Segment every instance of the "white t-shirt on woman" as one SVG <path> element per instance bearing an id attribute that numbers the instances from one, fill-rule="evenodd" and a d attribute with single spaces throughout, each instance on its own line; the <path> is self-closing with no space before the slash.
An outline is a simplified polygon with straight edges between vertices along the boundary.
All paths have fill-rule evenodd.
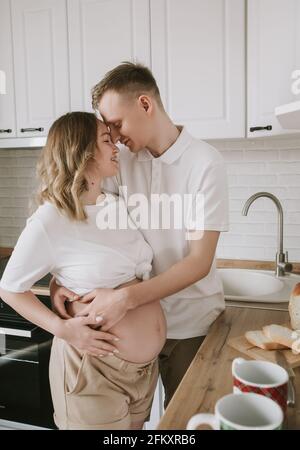
<path id="1" fill-rule="evenodd" d="M 105 200 L 94 205 L 84 206 L 88 217 L 86 222 L 70 220 L 67 216 L 63 214 L 52 204 L 47 202 L 40 206 L 27 221 L 26 226 L 21 234 L 7 265 L 0 283 L 0 287 L 11 292 L 26 292 L 40 279 L 50 272 L 56 278 L 57 282 L 78 294 L 82 295 L 96 288 L 113 288 L 137 278 L 147 279 L 152 269 L 151 263 L 153 255 L 151 247 L 147 243 L 140 232 L 136 228 L 128 226 L 124 229 L 105 229 L 105 216 L 110 216 L 113 223 L 116 206 L 120 214 L 127 217 L 127 210 L 124 202 L 116 196 L 107 193 Z"/>

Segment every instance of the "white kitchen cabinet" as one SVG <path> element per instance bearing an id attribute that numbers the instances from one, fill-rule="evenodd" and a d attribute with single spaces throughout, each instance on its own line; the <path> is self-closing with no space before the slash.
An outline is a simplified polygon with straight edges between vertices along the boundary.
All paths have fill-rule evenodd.
<path id="1" fill-rule="evenodd" d="M 17 137 L 46 136 L 51 125 L 55 119 L 70 109 L 69 94 L 69 77 L 66 0 L 11 0 L 13 47 L 15 83 Z"/>
<path id="2" fill-rule="evenodd" d="M 300 96 L 295 96 L 291 90 L 292 80 L 291 76 L 293 71 L 300 68 L 300 0 L 248 0 L 248 74 L 247 78 L 248 92 L 248 118 L 247 137 L 253 137 L 284 134 L 295 132 L 282 129 L 274 114 L 275 107 L 287 103 L 299 100 Z M 249 128 L 272 126 L 271 130 L 259 130 L 251 132 Z"/>
<path id="3" fill-rule="evenodd" d="M 164 104 L 167 110 L 175 123 L 185 124 L 193 135 L 202 138 L 239 138 L 245 135 L 245 0 L 151 0 L 151 38 L 152 68 L 160 89 Z"/>
<path id="4" fill-rule="evenodd" d="M 91 88 L 102 79 L 105 73 L 123 61 L 137 61 L 150 66 L 150 51 L 149 0 L 68 0 L 68 23 L 69 35 L 70 71 L 71 109 L 91 111 Z"/>
<path id="5" fill-rule="evenodd" d="M 15 106 L 14 85 L 13 69 L 12 50 L 12 40 L 11 19 L 10 0 L 1 0 L 0 17 L 0 70 L 4 71 L 6 82 L 6 95 L 0 95 L 0 139 L 7 138 L 12 138 L 16 136 Z"/>
<path id="6" fill-rule="evenodd" d="M 43 145 L 50 126 L 57 117 L 70 110 L 91 110 L 91 89 L 107 71 L 125 60 L 140 61 L 151 68 L 157 80 L 166 109 L 175 123 L 185 124 L 192 134 L 203 139 L 258 137 L 293 132 L 282 129 L 274 114 L 274 107 L 300 99 L 291 92 L 292 72 L 300 67 L 300 0 L 248 0 L 246 21 L 246 0 L 0 0 L 0 70 L 6 71 L 7 95 L 0 95 L 0 130 L 13 130 L 0 133 L 0 147 Z M 251 127 L 263 127 L 272 126 L 272 130 L 250 132 Z"/>

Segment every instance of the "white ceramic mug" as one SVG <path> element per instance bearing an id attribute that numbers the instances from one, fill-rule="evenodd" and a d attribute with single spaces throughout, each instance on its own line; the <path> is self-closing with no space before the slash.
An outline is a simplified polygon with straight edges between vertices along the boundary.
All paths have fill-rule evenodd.
<path id="1" fill-rule="evenodd" d="M 242 358 L 237 358 L 232 361 L 233 391 L 235 393 L 248 393 L 250 392 L 264 395 L 272 399 L 280 405 L 284 413 L 286 413 L 288 392 L 288 374 L 286 370 L 277 364 L 268 361 L 258 360 L 246 360 Z"/>
<path id="2" fill-rule="evenodd" d="M 250 393 L 246 395 L 242 394 L 229 394 L 218 400 L 215 406 L 215 414 L 196 414 L 190 419 L 187 425 L 187 430 L 195 430 L 200 424 L 208 424 L 215 430 L 272 430 L 281 429 L 284 417 L 282 409 L 277 403 L 270 399 L 259 394 Z"/>

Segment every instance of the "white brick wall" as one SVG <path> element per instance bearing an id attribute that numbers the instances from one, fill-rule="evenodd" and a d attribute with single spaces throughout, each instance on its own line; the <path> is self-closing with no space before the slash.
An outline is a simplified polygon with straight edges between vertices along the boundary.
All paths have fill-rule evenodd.
<path id="1" fill-rule="evenodd" d="M 250 208 L 247 217 L 242 216 L 241 211 L 244 203 L 251 194 L 260 191 L 267 191 L 277 196 L 282 203 L 284 214 L 284 249 L 288 250 L 290 261 L 300 261 L 300 138 L 290 137 L 243 140 L 234 140 L 208 141 L 220 150 L 227 163 L 229 183 L 230 211 L 230 231 L 221 235 L 217 253 L 219 258 L 230 258 L 272 260 L 275 256 L 277 241 L 277 213 L 274 204 L 268 199 L 258 199 Z M 35 176 L 35 168 L 39 149 L 0 149 L 0 246 L 14 246 L 29 214 L 28 200 L 33 193 L 36 185 Z"/>
<path id="2" fill-rule="evenodd" d="M 227 163 L 229 186 L 230 212 L 230 231 L 221 235 L 217 252 L 217 256 L 221 258 L 229 258 L 274 260 L 277 246 L 277 209 L 271 200 L 264 198 L 256 200 L 251 206 L 246 217 L 242 216 L 241 212 L 246 199 L 256 192 L 265 191 L 272 193 L 278 197 L 282 204 L 284 215 L 284 250 L 288 250 L 290 261 L 300 261 L 300 138 L 274 138 L 228 141 L 210 141 L 210 143 L 220 150 Z"/>
<path id="3" fill-rule="evenodd" d="M 29 199 L 33 197 L 36 185 L 35 168 L 40 149 L 0 149 L 0 247 L 13 247 L 18 237 L 25 225 L 26 218 L 29 216 Z"/>

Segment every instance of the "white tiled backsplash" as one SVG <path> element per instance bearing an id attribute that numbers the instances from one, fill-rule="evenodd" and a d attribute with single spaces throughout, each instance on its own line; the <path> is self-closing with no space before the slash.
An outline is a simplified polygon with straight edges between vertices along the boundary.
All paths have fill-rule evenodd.
<path id="1" fill-rule="evenodd" d="M 230 210 L 230 231 L 221 235 L 217 252 L 217 257 L 226 258 L 268 260 L 274 260 L 277 244 L 277 211 L 272 201 L 268 199 L 258 199 L 251 205 L 247 217 L 243 217 L 241 213 L 244 203 L 249 196 L 258 191 L 267 191 L 277 196 L 281 201 L 284 212 L 284 250 L 288 250 L 290 261 L 300 261 L 300 137 L 288 137 L 247 140 L 228 140 L 208 141 L 221 151 L 227 163 L 229 186 Z M 28 216 L 28 201 L 35 188 L 35 166 L 40 149 L 0 149 L 0 246 L 14 246 Z"/>

